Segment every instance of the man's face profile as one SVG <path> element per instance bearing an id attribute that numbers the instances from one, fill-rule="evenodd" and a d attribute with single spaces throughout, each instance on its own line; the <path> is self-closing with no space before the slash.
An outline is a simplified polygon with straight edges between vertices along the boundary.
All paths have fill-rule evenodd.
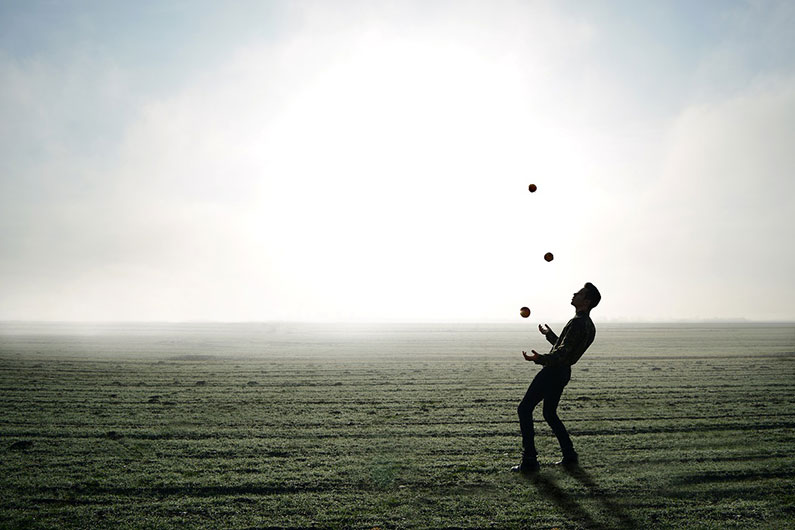
<path id="1" fill-rule="evenodd" d="M 572 296 L 571 305 L 577 307 L 581 307 L 589 305 L 586 296 L 586 290 L 584 286 Z"/>

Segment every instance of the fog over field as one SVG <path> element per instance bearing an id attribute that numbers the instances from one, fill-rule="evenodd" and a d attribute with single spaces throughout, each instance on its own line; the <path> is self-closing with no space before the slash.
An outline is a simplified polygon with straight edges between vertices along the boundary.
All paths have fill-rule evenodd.
<path id="1" fill-rule="evenodd" d="M 411 360 L 412 355 L 475 358 L 486 356 L 518 357 L 520 350 L 534 348 L 545 351 L 550 347 L 529 322 L 514 324 L 426 323 L 422 324 L 392 323 L 371 324 L 263 323 L 183 323 L 179 324 L 159 323 L 56 323 L 0 322 L 0 352 L 6 355 L 45 355 L 65 358 L 106 357 L 158 358 L 231 359 L 283 359 L 287 358 L 324 359 L 331 357 L 381 359 L 397 358 Z M 588 357 L 603 356 L 610 358 L 685 357 L 693 359 L 706 356 L 758 358 L 773 355 L 795 355 L 795 325 L 788 323 L 733 323 L 651 324 L 605 324 L 599 326 L 595 343 L 588 349 Z M 553 323 L 551 327 L 559 332 L 565 323 Z"/>

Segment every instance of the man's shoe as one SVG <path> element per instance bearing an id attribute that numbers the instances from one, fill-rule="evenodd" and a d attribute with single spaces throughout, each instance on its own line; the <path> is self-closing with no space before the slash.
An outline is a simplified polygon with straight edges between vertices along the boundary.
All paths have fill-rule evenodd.
<path id="1" fill-rule="evenodd" d="M 579 462 L 578 457 L 576 454 L 572 456 L 564 456 L 562 460 L 554 463 L 555 465 L 563 467 L 569 470 L 579 468 Z"/>
<path id="2" fill-rule="evenodd" d="M 526 475 L 537 473 L 540 469 L 540 464 L 536 461 L 532 462 L 523 462 L 519 465 L 511 467 L 511 472 L 517 472 Z"/>

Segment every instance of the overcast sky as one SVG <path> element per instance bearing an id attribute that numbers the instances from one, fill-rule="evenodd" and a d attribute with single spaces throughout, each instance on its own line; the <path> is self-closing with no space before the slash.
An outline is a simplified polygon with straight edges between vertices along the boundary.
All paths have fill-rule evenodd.
<path id="1" fill-rule="evenodd" d="M 98 320 L 517 321 L 520 306 L 530 306 L 534 323 L 564 319 L 571 314 L 570 295 L 589 280 L 604 294 L 594 320 L 722 319 L 795 320 L 795 1 L 539 2 L 200 2 L 39 2 L 1 1 L 0 7 L 0 320 Z"/>

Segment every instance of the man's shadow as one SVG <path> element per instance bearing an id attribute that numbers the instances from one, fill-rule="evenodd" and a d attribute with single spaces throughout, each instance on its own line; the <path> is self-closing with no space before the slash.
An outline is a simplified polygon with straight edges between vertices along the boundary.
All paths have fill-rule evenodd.
<path id="1" fill-rule="evenodd" d="M 614 528 L 629 529 L 637 527 L 637 523 L 630 517 L 622 506 L 616 502 L 612 495 L 604 491 L 585 470 L 578 466 L 567 470 L 568 474 L 580 482 L 586 489 L 590 497 L 598 501 L 605 510 L 601 510 L 609 515 L 614 521 L 610 523 L 602 523 L 595 520 L 576 500 L 570 493 L 561 488 L 553 478 L 539 474 L 530 477 L 530 481 L 535 484 L 542 495 L 556 504 L 560 509 L 564 513 L 587 528 L 598 530 L 606 530 Z"/>

